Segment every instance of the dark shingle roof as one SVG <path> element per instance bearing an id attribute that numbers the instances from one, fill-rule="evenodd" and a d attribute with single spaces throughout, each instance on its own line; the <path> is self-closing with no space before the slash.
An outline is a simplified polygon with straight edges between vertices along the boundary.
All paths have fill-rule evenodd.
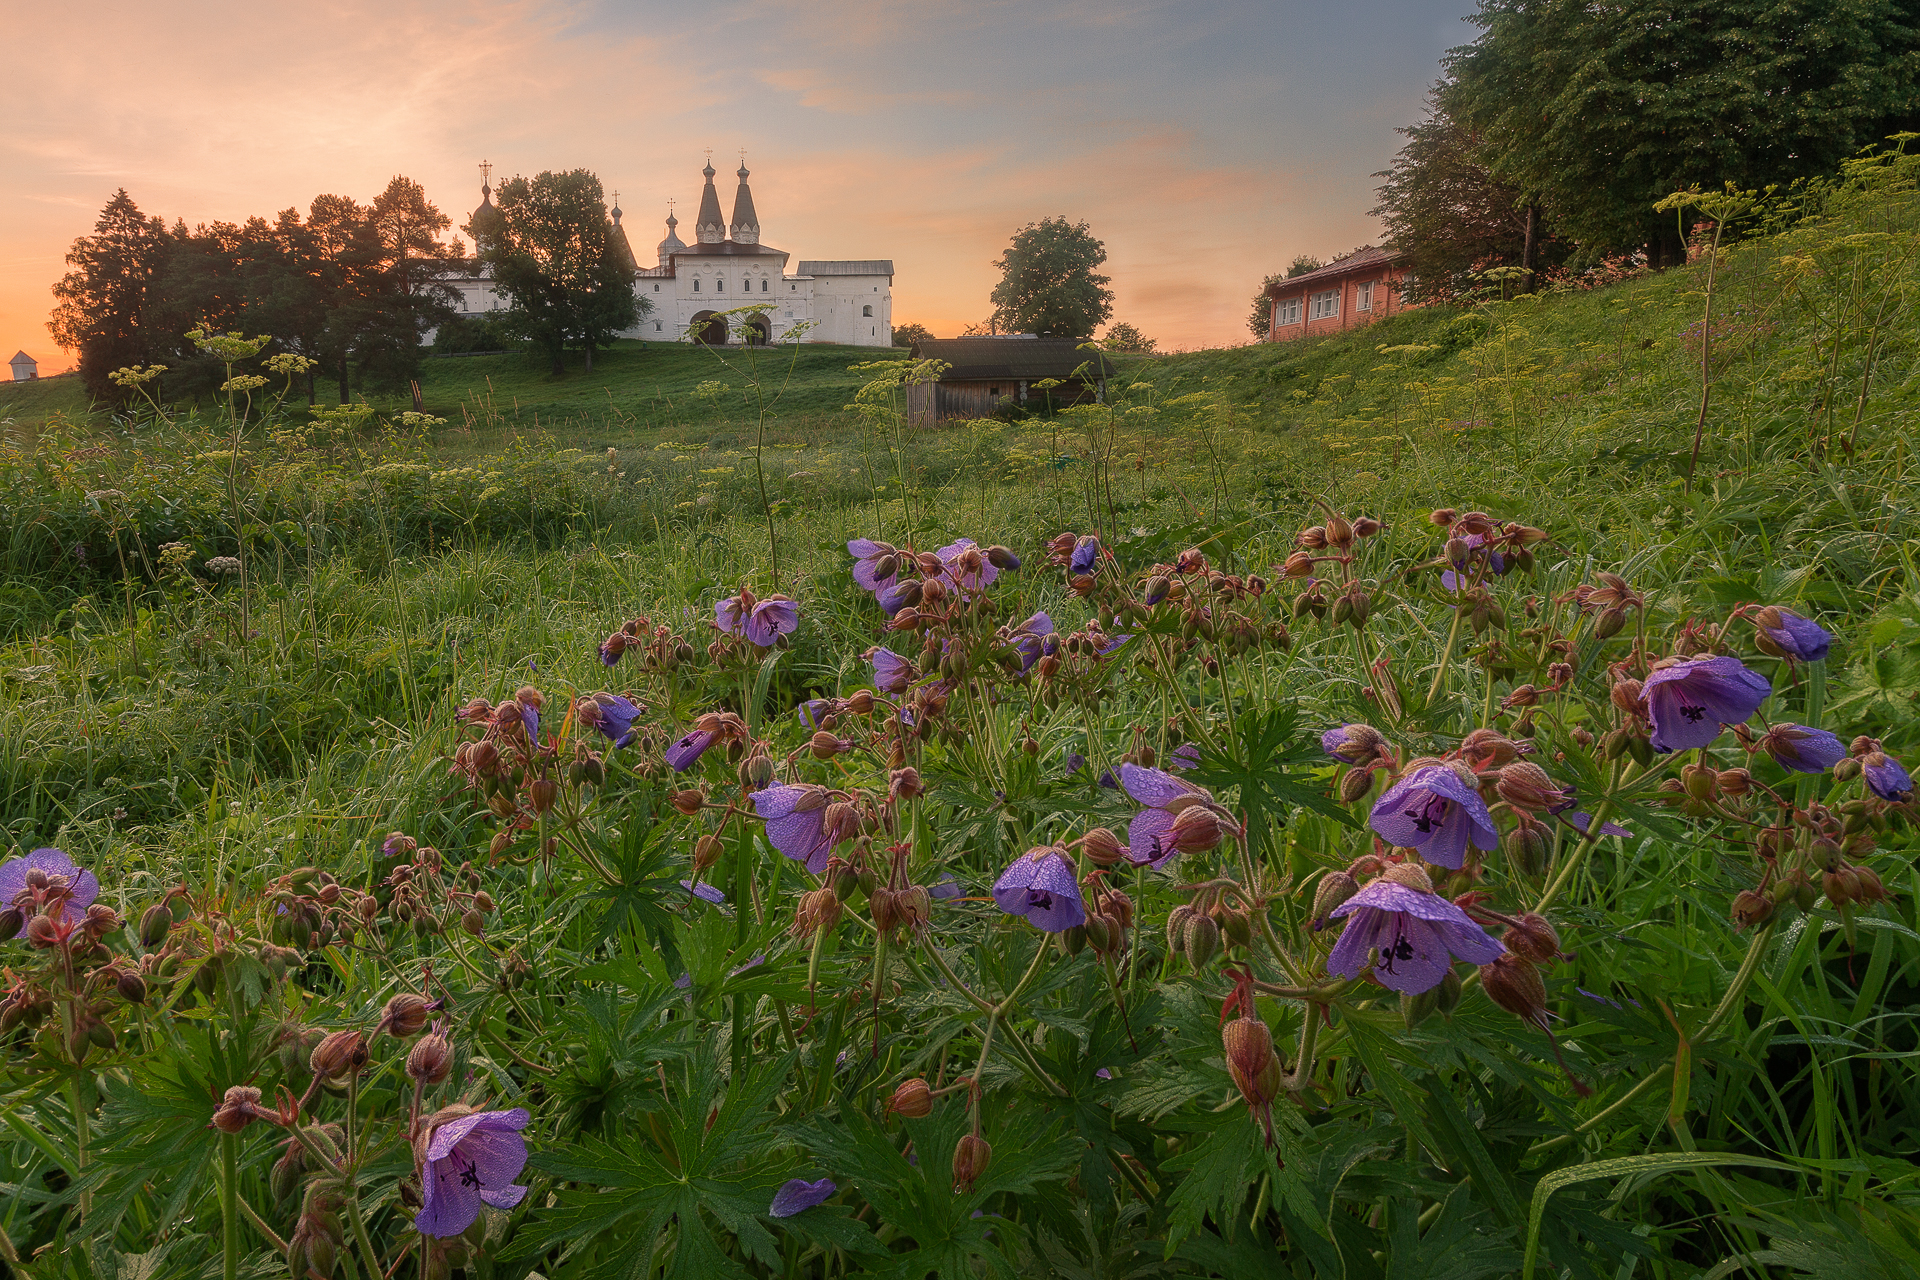
<path id="1" fill-rule="evenodd" d="M 796 272 L 801 275 L 816 276 L 893 275 L 894 271 L 893 260 L 803 260 L 797 264 Z"/>
<path id="2" fill-rule="evenodd" d="M 1093 363 L 1089 372 L 1098 378 L 1112 375 L 1113 364 L 1098 352 L 1082 350 L 1076 340 L 1023 337 L 973 337 L 949 339 L 926 339 L 912 345 L 913 358 L 942 360 L 953 366 L 941 376 L 944 382 L 999 378 L 1026 380 L 1069 377 L 1083 364 Z"/>
<path id="3" fill-rule="evenodd" d="M 1294 289 L 1340 278 L 1351 273 L 1383 267 L 1399 260 L 1401 255 L 1379 247 L 1367 246 L 1346 257 L 1314 271 L 1295 277 L 1276 281 L 1267 288 L 1270 293 L 1290 292 Z"/>
<path id="4" fill-rule="evenodd" d="M 790 256 L 787 252 L 762 244 L 747 244 L 730 240 L 713 243 L 697 243 L 671 252 L 672 258 L 718 256 L 774 256 L 784 259 Z"/>

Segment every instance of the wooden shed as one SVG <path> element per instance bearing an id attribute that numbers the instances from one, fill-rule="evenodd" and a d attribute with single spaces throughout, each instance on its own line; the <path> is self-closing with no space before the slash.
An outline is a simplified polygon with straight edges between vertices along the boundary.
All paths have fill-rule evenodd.
<path id="1" fill-rule="evenodd" d="M 1115 372 L 1112 363 L 1098 351 L 1083 350 L 1077 340 L 1018 335 L 921 340 L 910 349 L 913 358 L 939 360 L 950 366 L 935 383 L 908 386 L 909 421 L 925 426 L 948 418 L 986 418 L 1009 401 L 1035 412 L 1093 400 L 1104 402 L 1106 381 Z M 1051 379 L 1058 379 L 1061 385 L 1038 389 L 1033 384 Z"/>

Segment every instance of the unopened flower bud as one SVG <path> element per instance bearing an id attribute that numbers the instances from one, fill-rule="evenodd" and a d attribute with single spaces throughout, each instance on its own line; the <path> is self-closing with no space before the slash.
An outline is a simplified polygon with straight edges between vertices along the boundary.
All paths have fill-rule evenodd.
<path id="1" fill-rule="evenodd" d="M 391 997 L 384 1008 L 382 1017 L 376 1029 L 376 1035 L 383 1031 L 398 1038 L 406 1038 L 418 1033 L 425 1026 L 432 1007 L 426 998 L 415 993 L 401 992 Z"/>
<path id="2" fill-rule="evenodd" d="M 559 793 L 559 784 L 553 778 L 542 776 L 528 785 L 529 805 L 536 814 L 546 814 L 557 800 Z"/>
<path id="3" fill-rule="evenodd" d="M 956 1194 L 964 1194 L 985 1171 L 990 1161 L 992 1153 L 990 1145 L 978 1135 L 968 1134 L 961 1137 L 955 1148 L 953 1159 L 954 1190 Z"/>
<path id="4" fill-rule="evenodd" d="M 437 1085 L 446 1079 L 451 1069 L 453 1057 L 452 1047 L 446 1036 L 437 1030 L 419 1039 L 410 1050 L 406 1060 L 405 1069 L 409 1078 L 424 1085 Z"/>
<path id="5" fill-rule="evenodd" d="M 1224 835 L 1232 829 L 1226 821 L 1204 806 L 1194 805 L 1177 813 L 1169 831 L 1170 842 L 1182 853 L 1204 852 L 1218 847 Z"/>
<path id="6" fill-rule="evenodd" d="M 1741 931 L 1765 921 L 1772 913 L 1774 905 L 1766 896 L 1754 890 L 1744 890 L 1734 896 L 1731 908 L 1730 915 L 1737 931 Z"/>
<path id="7" fill-rule="evenodd" d="M 995 568 L 1001 571 L 1017 571 L 1021 565 L 1021 559 L 1007 547 L 995 544 L 986 548 L 984 554 L 987 561 Z"/>
<path id="8" fill-rule="evenodd" d="M 1718 789 L 1718 774 L 1714 769 L 1696 762 L 1685 765 L 1681 771 L 1681 783 L 1687 795 L 1696 800 L 1704 802 L 1715 799 Z"/>
<path id="9" fill-rule="evenodd" d="M 1494 788 L 1500 798 L 1517 810 L 1544 812 L 1565 801 L 1565 793 L 1540 766 L 1529 760 L 1516 760 L 1500 769 Z"/>
<path id="10" fill-rule="evenodd" d="M 1272 1102 L 1275 1095 L 1267 1089 L 1268 1068 L 1275 1060 L 1271 1032 L 1262 1018 L 1240 1017 L 1227 1022 L 1222 1031 L 1222 1040 L 1230 1076 L 1249 1104 L 1256 1107 Z"/>
<path id="11" fill-rule="evenodd" d="M 1626 612 L 1623 606 L 1615 605 L 1604 609 L 1596 616 L 1593 626 L 1593 634 L 1596 639 L 1605 640 L 1619 633 L 1625 624 Z"/>
<path id="12" fill-rule="evenodd" d="M 147 983 L 138 973 L 127 972 L 119 975 L 116 981 L 116 989 L 121 998 L 132 1004 L 144 1004 L 147 996 Z"/>
<path id="13" fill-rule="evenodd" d="M 1366 515 L 1353 519 L 1353 535 L 1358 538 L 1365 538 L 1373 536 L 1382 530 L 1382 523 L 1377 519 Z"/>
<path id="14" fill-rule="evenodd" d="M 704 872 L 716 864 L 724 849 L 723 842 L 711 832 L 703 835 L 695 842 L 692 866 L 696 872 Z"/>
<path id="15" fill-rule="evenodd" d="M 1126 848 L 1109 828 L 1097 827 L 1088 831 L 1077 843 L 1090 860 L 1098 866 L 1106 867 L 1116 865 L 1126 855 Z"/>
<path id="16" fill-rule="evenodd" d="M 1483 988 L 1496 1005 L 1524 1021 L 1545 1029 L 1549 1025 L 1544 982 L 1535 963 L 1524 956 L 1508 953 L 1480 967 Z"/>
<path id="17" fill-rule="evenodd" d="M 222 1133 L 238 1134 L 263 1115 L 259 1104 L 262 1092 L 256 1087 L 235 1085 L 228 1088 L 221 1103 L 212 1114 L 211 1125 Z"/>
<path id="18" fill-rule="evenodd" d="M 11 906 L 0 912 L 0 941 L 7 941 L 17 936 L 25 925 L 26 916 L 22 909 L 16 906 Z"/>
<path id="19" fill-rule="evenodd" d="M 1715 784 L 1720 793 L 1729 797 L 1739 797 L 1748 794 L 1752 787 L 1752 776 L 1746 768 L 1732 768 L 1716 773 Z"/>
<path id="20" fill-rule="evenodd" d="M 843 750 L 843 742 L 832 733 L 825 730 L 821 730 L 814 733 L 809 741 L 809 749 L 816 759 L 825 760 L 832 759 Z"/>
<path id="21" fill-rule="evenodd" d="M 691 816 L 698 814 L 704 805 L 705 799 L 703 792 L 695 787 L 674 791 L 670 801 L 673 808 L 682 815 Z"/>
<path id="22" fill-rule="evenodd" d="M 1360 891 L 1354 876 L 1343 870 L 1335 870 L 1324 875 L 1317 886 L 1314 899 L 1310 927 L 1316 931 L 1324 929 L 1334 910 L 1355 896 Z"/>
<path id="23" fill-rule="evenodd" d="M 1559 935 L 1547 918 L 1538 913 L 1529 912 L 1520 916 L 1505 930 L 1500 939 L 1509 951 L 1541 965 L 1551 964 L 1560 955 Z"/>
<path id="24" fill-rule="evenodd" d="M 1197 972 L 1204 968 L 1218 951 L 1220 933 L 1217 925 L 1208 915 L 1195 911 L 1187 918 L 1183 933 L 1182 948 L 1192 968 Z"/>
<path id="25" fill-rule="evenodd" d="M 326 1035 L 313 1049 L 309 1062 L 310 1071 L 323 1079 L 337 1079 L 358 1071 L 367 1063 L 368 1054 L 364 1039 L 359 1031 L 343 1030 Z"/>
<path id="26" fill-rule="evenodd" d="M 932 1113 L 933 1099 L 930 1087 L 924 1078 L 915 1077 L 901 1082 L 890 1099 L 887 1108 L 890 1112 L 912 1119 L 924 1118 Z"/>

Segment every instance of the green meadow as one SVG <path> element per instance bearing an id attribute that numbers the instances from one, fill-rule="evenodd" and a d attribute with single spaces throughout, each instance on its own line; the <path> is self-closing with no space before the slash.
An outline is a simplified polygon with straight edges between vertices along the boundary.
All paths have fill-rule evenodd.
<path id="1" fill-rule="evenodd" d="M 1884 762 L 1920 758 L 1920 633 L 1913 453 L 1920 398 L 1920 195 L 1909 159 L 1866 167 L 1709 259 L 1603 286 L 1413 310 L 1364 329 L 1298 343 L 1122 358 L 1106 404 L 1010 421 L 905 422 L 906 353 L 822 346 L 739 351 L 625 342 L 556 378 L 531 354 L 428 359 L 421 421 L 397 398 L 313 412 L 273 383 L 236 402 L 89 408 L 72 378 L 0 389 L 0 820 L 9 857 L 58 847 L 126 925 L 8 942 L 0 1056 L 0 1262 L 20 1275 L 322 1275 L 524 1276 L 1907 1276 L 1920 1266 L 1914 1006 L 1920 975 L 1913 808 Z M 1402 993 L 1393 932 L 1345 974 L 1335 910 L 1392 865 L 1507 959 L 1460 958 L 1436 986 Z M 524 1194 L 441 1236 L 419 1227 L 425 1177 L 493 1174 L 411 1140 L 465 1108 L 526 1111 Z M 1761 701 L 1709 742 L 1661 752 L 1656 673 L 1711 654 L 1751 673 Z M 1495 834 L 1435 862 L 1385 836 L 1387 788 L 1433 766 L 1470 788 Z M 1145 857 L 1146 776 L 1190 745 L 1175 857 Z M 762 645 L 714 625 L 740 591 L 797 602 L 797 624 Z M 769 780 L 840 822 L 813 863 L 763 797 Z M 993 886 L 1045 864 L 1084 920 L 1056 930 L 1039 896 L 997 901 Z M 853 583 L 853 538 L 916 587 L 902 617 Z M 1832 649 L 1788 660 L 1763 606 L 1817 622 Z M 1799 770 L 1785 725 L 1834 733 L 1846 758 Z M 1351 723 L 1378 730 L 1357 757 L 1323 752 L 1321 733 Z M 789 1180 L 832 1184 L 810 1208 L 780 1215 Z M 868 655 L 885 644 L 916 668 L 890 689 Z M 1589 826 L 1525 789 L 1535 765 Z M 711 743 L 682 769 L 665 752 L 691 732 Z M 439 1033 L 446 1071 L 408 1064 Z M 1139 856 L 1100 860 L 1100 827 Z"/>

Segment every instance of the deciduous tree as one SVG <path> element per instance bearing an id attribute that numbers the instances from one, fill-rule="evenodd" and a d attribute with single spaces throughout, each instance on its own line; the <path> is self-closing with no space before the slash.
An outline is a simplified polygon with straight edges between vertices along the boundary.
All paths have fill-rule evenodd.
<path id="1" fill-rule="evenodd" d="M 579 169 L 563 173 L 544 172 L 531 179 L 516 176 L 499 190 L 499 231 L 481 237 L 482 256 L 492 267 L 495 288 L 510 300 L 505 325 L 548 352 L 555 373 L 563 372 L 566 346 L 580 344 L 590 372 L 594 348 L 608 344 L 616 332 L 633 327 L 649 308 L 633 294 L 630 274 L 615 253 L 601 182 L 591 171 Z"/>
<path id="2" fill-rule="evenodd" d="M 1293 278 L 1317 270 L 1325 264 L 1316 256 L 1308 254 L 1298 254 L 1284 273 L 1271 274 L 1263 278 L 1261 287 L 1252 300 L 1252 310 L 1248 319 L 1248 327 L 1257 339 L 1266 339 L 1271 331 L 1272 300 L 1267 291 L 1268 287 L 1285 279 Z"/>
<path id="3" fill-rule="evenodd" d="M 1103 242 L 1093 236 L 1086 222 L 1069 223 L 1065 217 L 1053 217 L 1029 225 L 1015 233 L 1006 252 L 994 265 L 1004 276 L 991 295 L 996 326 L 1005 333 L 1031 332 L 1078 339 L 1087 338 L 1111 316 L 1114 300 L 1109 277 L 1095 272 L 1108 258 Z"/>

